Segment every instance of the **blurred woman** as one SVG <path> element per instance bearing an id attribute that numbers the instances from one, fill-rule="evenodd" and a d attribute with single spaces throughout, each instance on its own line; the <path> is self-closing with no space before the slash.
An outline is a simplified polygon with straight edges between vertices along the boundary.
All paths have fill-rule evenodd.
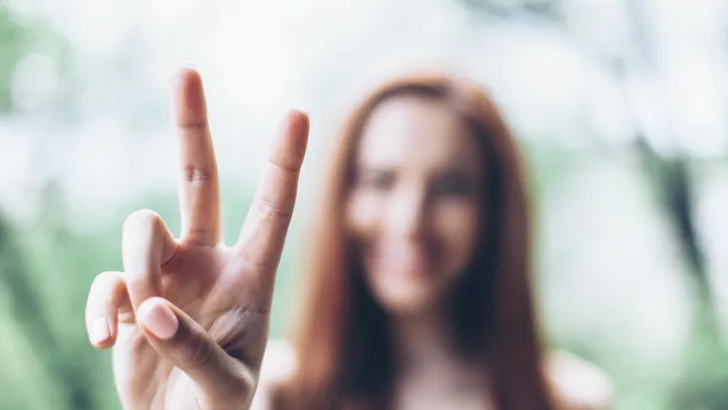
<path id="1" fill-rule="evenodd" d="M 516 142 L 489 96 L 469 81 L 436 74 L 400 78 L 376 89 L 353 111 L 337 140 L 304 265 L 307 292 L 293 345 L 271 344 L 264 361 L 273 279 L 295 200 L 297 179 L 306 144 L 308 124 L 305 114 L 292 112 L 271 151 L 270 166 L 235 247 L 220 246 L 219 198 L 216 167 L 207 123 L 201 82 L 196 72 L 183 70 L 177 85 L 175 113 L 181 133 L 183 179 L 180 192 L 184 232 L 176 241 L 155 213 L 144 211 L 131 216 L 124 227 L 124 273 L 102 273 L 92 287 L 86 319 L 92 343 L 100 349 L 114 345 L 117 388 L 126 408 L 223 409 L 253 408 L 266 409 L 456 409 L 540 410 L 609 408 L 609 384 L 597 368 L 570 356 L 546 353 L 535 316 L 531 277 L 531 210 Z"/>

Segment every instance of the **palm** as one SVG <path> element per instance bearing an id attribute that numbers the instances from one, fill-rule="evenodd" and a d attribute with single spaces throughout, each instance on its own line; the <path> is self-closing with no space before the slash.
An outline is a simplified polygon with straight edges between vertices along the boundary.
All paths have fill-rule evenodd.
<path id="1" fill-rule="evenodd" d="M 114 346 L 114 372 L 118 391 L 125 409 L 198 409 L 239 408 L 233 401 L 250 401 L 267 339 L 270 307 L 276 270 L 294 203 L 298 172 L 305 148 L 308 120 L 301 114 L 291 116 L 270 156 L 270 166 L 236 245 L 229 248 L 220 242 L 219 191 L 215 161 L 206 120 L 205 105 L 201 84 L 195 72 L 187 72 L 182 74 L 176 97 L 176 120 L 180 130 L 181 158 L 183 174 L 179 191 L 183 227 L 180 240 L 174 239 L 158 216 L 150 211 L 137 212 L 125 222 L 123 245 L 124 273 L 106 273 L 99 276 L 91 290 L 87 312 L 87 323 L 93 343 L 98 347 Z M 181 318 L 179 334 L 167 340 L 139 324 L 145 301 L 157 299 L 170 303 Z M 107 318 L 111 331 L 107 339 L 94 337 L 93 329 L 99 323 L 99 311 L 109 313 L 109 302 L 119 314 Z"/>
<path id="2" fill-rule="evenodd" d="M 174 256 L 162 269 L 162 274 L 170 279 L 163 285 L 160 296 L 181 308 L 232 354 L 232 346 L 239 341 L 243 328 L 246 334 L 260 335 L 256 340 L 247 340 L 247 346 L 238 346 L 238 354 L 243 351 L 259 351 L 263 348 L 267 331 L 268 314 L 253 307 L 260 304 L 261 296 L 253 294 L 244 295 L 241 291 L 250 288 L 241 283 L 245 278 L 244 269 L 235 266 L 234 256 L 229 249 L 221 247 L 211 248 L 195 246 L 185 247 L 180 246 Z M 134 322 L 125 321 L 120 323 L 118 339 L 114 351 L 114 365 L 120 394 L 131 400 L 141 398 L 144 402 L 153 403 L 152 408 L 184 409 L 198 408 L 195 400 L 185 400 L 186 392 L 192 391 L 191 380 L 182 372 L 159 355 L 147 342 L 143 334 Z M 237 357 L 252 371 L 257 363 L 246 363 L 243 357 Z M 195 360 L 205 360 L 203 351 Z M 183 401 L 177 404 L 174 400 Z"/>

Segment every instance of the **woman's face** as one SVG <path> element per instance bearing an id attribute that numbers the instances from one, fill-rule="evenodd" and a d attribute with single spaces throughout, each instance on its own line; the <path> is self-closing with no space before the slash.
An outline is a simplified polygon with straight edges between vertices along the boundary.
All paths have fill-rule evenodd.
<path id="1" fill-rule="evenodd" d="M 374 296 L 384 309 L 395 315 L 411 315 L 421 313 L 442 303 L 446 293 L 461 276 L 471 260 L 482 224 L 480 218 L 484 181 L 484 166 L 480 148 L 471 132 L 462 121 L 436 100 L 410 96 L 387 99 L 376 107 L 363 130 L 355 158 L 356 164 L 354 182 L 348 198 L 346 219 L 350 235 L 356 239 L 363 257 L 366 280 Z"/>

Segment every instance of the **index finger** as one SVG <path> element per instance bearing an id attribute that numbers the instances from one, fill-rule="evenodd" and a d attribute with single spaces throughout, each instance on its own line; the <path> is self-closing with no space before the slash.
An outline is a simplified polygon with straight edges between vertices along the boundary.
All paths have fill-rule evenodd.
<path id="1" fill-rule="evenodd" d="M 270 150 L 266 172 L 245 221 L 236 247 L 238 252 L 244 259 L 267 272 L 274 271 L 277 267 L 294 208 L 300 171 L 307 145 L 309 128 L 309 118 L 304 112 L 292 111 L 286 116 L 278 136 L 274 141 Z"/>

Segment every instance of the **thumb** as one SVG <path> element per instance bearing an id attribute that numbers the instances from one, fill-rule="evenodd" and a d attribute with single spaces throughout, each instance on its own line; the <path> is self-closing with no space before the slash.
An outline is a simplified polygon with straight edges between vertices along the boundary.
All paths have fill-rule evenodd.
<path id="1" fill-rule="evenodd" d="M 137 322 L 148 341 L 157 353 L 183 372 L 197 384 L 200 404 L 224 403 L 227 407 L 232 403 L 239 403 L 251 400 L 255 385 L 253 373 L 240 362 L 226 353 L 205 329 L 180 309 L 165 299 L 158 297 L 152 297 L 141 303 L 136 314 Z"/>

